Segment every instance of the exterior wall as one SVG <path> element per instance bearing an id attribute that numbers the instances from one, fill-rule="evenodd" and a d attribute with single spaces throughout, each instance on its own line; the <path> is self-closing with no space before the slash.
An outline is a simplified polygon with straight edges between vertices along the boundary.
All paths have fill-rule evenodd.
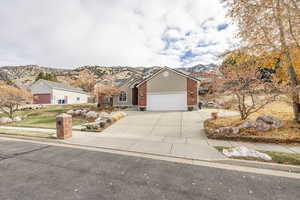
<path id="1" fill-rule="evenodd" d="M 139 86 L 138 89 L 138 106 L 142 106 L 143 107 L 147 105 L 147 82 L 145 82 Z"/>
<path id="2" fill-rule="evenodd" d="M 127 101 L 121 102 L 123 101 L 119 101 L 119 96 L 115 96 L 113 99 L 113 105 L 116 106 L 132 106 L 132 88 L 130 87 L 126 84 L 124 85 L 121 87 L 120 86 L 120 91 L 124 91 L 126 93 L 126 97 Z"/>
<path id="3" fill-rule="evenodd" d="M 51 102 L 51 94 L 49 93 L 47 94 L 34 94 L 33 104 L 50 104 Z"/>
<path id="4" fill-rule="evenodd" d="M 187 87 L 187 105 L 189 106 L 193 105 L 197 105 L 198 99 L 197 100 L 198 96 L 197 92 L 198 90 L 198 85 L 197 81 L 187 78 L 186 77 Z"/>
<path id="5" fill-rule="evenodd" d="M 166 69 L 161 72 L 148 81 L 147 86 L 147 92 L 150 93 L 165 93 L 165 92 L 169 93 L 173 92 L 175 93 L 181 91 L 181 92 L 187 90 L 187 83 L 186 78 L 170 70 Z M 164 72 L 168 72 L 168 76 L 164 76 Z"/>
<path id="6" fill-rule="evenodd" d="M 64 98 L 67 97 L 67 104 L 80 104 L 87 103 L 88 101 L 88 95 L 86 94 L 78 93 L 69 91 L 53 89 L 52 92 L 52 96 L 51 103 L 54 104 L 58 104 L 58 100 L 62 99 L 66 99 Z M 79 98 L 79 100 L 76 99 Z"/>

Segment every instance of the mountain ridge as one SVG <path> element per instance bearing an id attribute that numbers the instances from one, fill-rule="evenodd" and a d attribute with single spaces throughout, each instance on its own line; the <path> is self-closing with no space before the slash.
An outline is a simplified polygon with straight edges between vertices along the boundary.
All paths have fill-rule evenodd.
<path id="1" fill-rule="evenodd" d="M 35 78 L 40 72 L 49 73 L 56 75 L 60 81 L 64 82 L 64 79 L 74 79 L 78 78 L 80 71 L 87 70 L 93 74 L 96 80 L 101 80 L 103 75 L 112 75 L 116 77 L 116 79 L 124 79 L 129 77 L 133 75 L 138 75 L 143 76 L 153 72 L 160 68 L 162 66 L 144 67 L 116 66 L 107 66 L 91 65 L 83 66 L 73 69 L 65 69 L 61 68 L 47 67 L 36 65 L 21 65 L 19 66 L 6 66 L 0 67 L 0 81 L 11 81 L 17 85 L 22 85 L 27 86 L 34 82 Z M 213 64 L 207 65 L 203 65 L 199 64 L 192 67 L 185 68 L 183 67 L 177 69 L 185 72 L 189 74 L 195 72 L 207 72 L 215 68 L 217 66 Z"/>

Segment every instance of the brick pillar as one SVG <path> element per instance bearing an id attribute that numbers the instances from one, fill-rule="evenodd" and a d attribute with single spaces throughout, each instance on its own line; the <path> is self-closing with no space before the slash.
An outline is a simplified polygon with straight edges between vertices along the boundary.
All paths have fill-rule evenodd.
<path id="1" fill-rule="evenodd" d="M 193 80 L 189 78 L 187 78 L 187 104 L 188 106 L 193 105 L 197 105 L 197 81 Z"/>
<path id="2" fill-rule="evenodd" d="M 144 107 L 147 105 L 147 82 L 145 82 L 139 86 L 138 89 L 138 105 Z"/>
<path id="3" fill-rule="evenodd" d="M 64 113 L 57 116 L 56 117 L 57 138 L 59 139 L 64 139 L 72 137 L 72 116 Z"/>

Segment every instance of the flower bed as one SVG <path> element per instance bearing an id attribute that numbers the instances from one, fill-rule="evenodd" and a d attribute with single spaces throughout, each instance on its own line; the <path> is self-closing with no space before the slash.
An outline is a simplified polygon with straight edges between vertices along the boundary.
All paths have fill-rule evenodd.
<path id="1" fill-rule="evenodd" d="M 118 111 L 120 112 L 100 112 L 92 111 L 85 109 L 78 109 L 76 110 L 69 110 L 67 113 L 72 115 L 73 117 L 86 119 L 87 121 L 88 119 L 89 123 L 83 124 L 84 128 L 82 128 L 82 131 L 91 131 L 100 132 L 107 127 L 126 116 L 128 115 L 124 112 Z"/>

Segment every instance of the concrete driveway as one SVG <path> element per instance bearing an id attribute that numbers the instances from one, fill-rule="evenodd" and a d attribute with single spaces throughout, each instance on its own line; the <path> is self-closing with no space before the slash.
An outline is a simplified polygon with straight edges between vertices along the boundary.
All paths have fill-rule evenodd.
<path id="1" fill-rule="evenodd" d="M 134 136 L 141 136 L 146 137 L 153 136 L 172 137 L 195 138 L 205 138 L 205 134 L 201 131 L 203 128 L 203 122 L 206 118 L 205 116 L 201 116 L 200 112 L 197 111 L 193 112 L 136 112 L 132 111 L 128 112 L 128 116 L 106 129 L 104 132 L 108 134 Z"/>
<path id="2" fill-rule="evenodd" d="M 222 160 L 226 158 L 211 146 L 208 142 L 203 129 L 203 121 L 211 116 L 209 114 L 215 110 L 205 110 L 189 112 L 147 112 L 127 111 L 128 116 L 120 120 L 106 129 L 101 133 L 74 133 L 72 138 L 64 141 L 65 143 L 88 146 L 112 149 L 134 152 L 159 155 L 201 160 Z M 218 110 L 221 115 L 237 114 L 234 112 L 222 111 Z"/>

